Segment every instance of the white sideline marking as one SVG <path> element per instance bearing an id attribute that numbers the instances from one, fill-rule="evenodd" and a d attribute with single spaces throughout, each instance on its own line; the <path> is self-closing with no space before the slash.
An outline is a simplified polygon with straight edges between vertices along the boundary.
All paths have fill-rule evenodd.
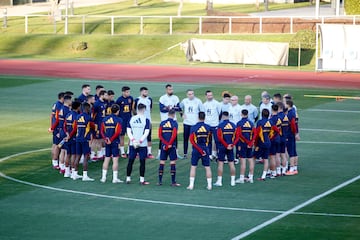
<path id="1" fill-rule="evenodd" d="M 328 144 L 343 145 L 360 145 L 360 143 L 358 142 L 327 142 L 311 141 L 297 141 L 297 144 L 301 143 L 308 144 Z"/>
<path id="2" fill-rule="evenodd" d="M 357 176 L 339 185 L 334 187 L 329 190 L 310 199 L 294 207 L 275 217 L 256 226 L 256 227 L 252 228 L 245 232 L 231 239 L 234 240 L 238 240 L 248 236 L 255 232 L 260 230 L 277 221 L 285 217 L 310 204 L 346 186 L 360 179 L 360 175 Z"/>
<path id="3" fill-rule="evenodd" d="M 28 151 L 24 152 L 18 153 L 4 157 L 0 159 L 0 162 L 4 161 L 11 158 L 19 156 L 28 154 L 33 153 L 40 152 L 44 151 L 51 150 L 51 148 L 43 148 L 45 149 L 40 149 Z"/>
<path id="4" fill-rule="evenodd" d="M 323 109 L 307 109 L 304 111 L 319 112 L 328 112 L 343 113 L 360 113 L 360 111 L 352 110 L 339 110 Z"/>
<path id="5" fill-rule="evenodd" d="M 356 134 L 360 133 L 360 131 L 354 131 L 346 130 L 342 130 L 326 129 L 314 129 L 304 128 L 300 128 L 300 131 L 310 131 L 323 132 L 327 132 L 342 133 L 352 133 Z"/>

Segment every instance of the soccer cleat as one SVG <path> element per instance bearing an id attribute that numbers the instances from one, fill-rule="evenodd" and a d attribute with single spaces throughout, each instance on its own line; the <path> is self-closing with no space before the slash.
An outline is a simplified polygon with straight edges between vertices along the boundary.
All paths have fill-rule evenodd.
<path id="1" fill-rule="evenodd" d="M 177 183 L 172 183 L 171 186 L 174 187 L 178 187 L 182 185 L 178 183 Z"/>
<path id="2" fill-rule="evenodd" d="M 235 186 L 236 185 L 235 181 L 231 181 L 230 186 Z"/>
<path id="3" fill-rule="evenodd" d="M 288 171 L 285 173 L 286 176 L 290 176 L 298 174 L 294 172 L 296 171 Z"/>
<path id="4" fill-rule="evenodd" d="M 248 178 L 244 180 L 249 183 L 253 183 L 253 179 L 251 178 L 252 179 Z"/>
<path id="5" fill-rule="evenodd" d="M 61 174 L 65 174 L 65 169 L 60 169 L 59 173 Z"/>
<path id="6" fill-rule="evenodd" d="M 163 185 L 162 182 L 158 182 L 157 185 L 158 186 L 162 186 Z"/>
<path id="7" fill-rule="evenodd" d="M 152 154 L 148 154 L 147 158 L 150 159 L 154 159 L 155 158 Z"/>
<path id="8" fill-rule="evenodd" d="M 235 183 L 239 184 L 243 184 L 245 181 L 242 179 L 239 178 L 235 180 Z"/>
<path id="9" fill-rule="evenodd" d="M 65 173 L 64 176 L 64 178 L 70 178 L 71 177 L 70 173 Z"/>
<path id="10" fill-rule="evenodd" d="M 210 185 L 209 185 L 205 188 L 210 191 L 212 190 L 212 186 Z"/>
<path id="11" fill-rule="evenodd" d="M 127 154 L 123 153 L 121 154 L 121 158 L 127 158 Z"/>
<path id="12" fill-rule="evenodd" d="M 75 174 L 74 175 L 70 177 L 74 180 L 80 179 L 83 177 L 81 175 Z"/>
<path id="13" fill-rule="evenodd" d="M 276 175 L 270 175 L 270 179 L 275 179 L 276 177 Z"/>
<path id="14" fill-rule="evenodd" d="M 102 178 L 101 177 L 100 182 L 105 183 L 106 182 L 106 178 Z"/>
<path id="15" fill-rule="evenodd" d="M 82 181 L 93 181 L 95 180 L 87 176 L 84 177 L 82 177 Z"/>
<path id="16" fill-rule="evenodd" d="M 264 178 L 257 178 L 258 181 L 266 181 L 266 179 Z"/>
<path id="17" fill-rule="evenodd" d="M 223 186 L 222 185 L 222 183 L 220 182 L 216 182 L 212 185 L 219 187 Z"/>
<path id="18" fill-rule="evenodd" d="M 182 157 L 178 155 L 178 159 L 187 159 L 187 154 L 184 154 L 183 157 Z"/>
<path id="19" fill-rule="evenodd" d="M 144 181 L 139 183 L 141 184 L 139 185 L 149 185 L 150 183 L 151 182 Z"/>
<path id="20" fill-rule="evenodd" d="M 188 185 L 187 190 L 193 190 L 194 187 L 193 186 L 189 186 Z"/>
<path id="21" fill-rule="evenodd" d="M 60 166 L 58 165 L 53 165 L 53 167 L 52 165 L 53 169 L 58 170 L 60 169 Z"/>
<path id="22" fill-rule="evenodd" d="M 113 178 L 112 183 L 123 183 L 123 181 L 119 179 L 114 179 Z"/>
<path id="23" fill-rule="evenodd" d="M 294 175 L 297 175 L 298 173 L 298 171 L 296 169 L 294 172 Z"/>

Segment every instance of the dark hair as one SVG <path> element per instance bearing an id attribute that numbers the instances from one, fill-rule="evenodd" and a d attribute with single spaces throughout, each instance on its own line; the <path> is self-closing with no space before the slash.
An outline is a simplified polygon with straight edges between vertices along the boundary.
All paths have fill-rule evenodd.
<path id="1" fill-rule="evenodd" d="M 200 120 L 205 120 L 205 115 L 206 117 L 205 112 L 200 111 L 198 114 L 199 121 Z"/>
<path id="2" fill-rule="evenodd" d="M 94 97 L 94 95 L 90 94 L 89 94 L 86 99 L 89 100 L 89 99 Z"/>
<path id="3" fill-rule="evenodd" d="M 206 94 L 213 92 L 210 90 L 206 90 L 205 95 L 208 95 Z"/>
<path id="4" fill-rule="evenodd" d="M 60 92 L 59 94 L 58 92 L 58 99 L 64 98 L 65 94 L 64 92 Z"/>
<path id="5" fill-rule="evenodd" d="M 273 111 L 277 112 L 279 108 L 280 107 L 276 104 L 273 104 L 271 108 L 272 108 Z"/>
<path id="6" fill-rule="evenodd" d="M 187 89 L 186 93 L 187 91 L 187 93 L 191 91 L 194 92 L 194 90 L 192 89 Z"/>
<path id="7" fill-rule="evenodd" d="M 139 103 L 137 107 L 139 111 L 140 110 L 146 109 L 146 105 L 141 103 Z"/>
<path id="8" fill-rule="evenodd" d="M 71 100 L 73 98 L 69 95 L 65 95 L 64 97 L 64 101 Z"/>
<path id="9" fill-rule="evenodd" d="M 83 84 L 82 86 L 82 90 L 83 89 L 91 86 L 88 84 Z"/>
<path id="10" fill-rule="evenodd" d="M 140 90 L 140 92 L 144 90 L 148 90 L 148 88 L 146 87 L 141 87 Z"/>
<path id="11" fill-rule="evenodd" d="M 174 109 L 170 109 L 168 113 L 168 115 L 175 115 L 176 111 Z"/>
<path id="12" fill-rule="evenodd" d="M 112 90 L 108 90 L 107 94 L 110 95 L 115 95 L 115 92 Z"/>
<path id="13" fill-rule="evenodd" d="M 275 104 L 278 105 L 278 108 L 284 109 L 284 105 L 283 102 L 279 102 Z"/>
<path id="14" fill-rule="evenodd" d="M 102 96 L 106 94 L 108 92 L 106 90 L 102 90 L 99 92 L 99 96 Z"/>
<path id="15" fill-rule="evenodd" d="M 229 112 L 225 111 L 223 113 L 222 111 L 222 116 L 228 117 L 229 116 Z"/>
<path id="16" fill-rule="evenodd" d="M 65 91 L 65 95 L 68 95 L 73 96 L 75 94 L 71 91 Z"/>
<path id="17" fill-rule="evenodd" d="M 230 94 L 226 93 L 223 95 L 223 98 L 230 98 L 231 97 Z"/>
<path id="18" fill-rule="evenodd" d="M 166 84 L 165 88 L 172 87 L 172 85 L 170 84 Z"/>
<path id="19" fill-rule="evenodd" d="M 243 109 L 241 112 L 242 115 L 247 116 L 248 114 L 248 110 L 247 109 Z"/>
<path id="20" fill-rule="evenodd" d="M 97 85 L 96 88 L 96 90 L 103 88 L 105 88 L 101 85 Z"/>
<path id="21" fill-rule="evenodd" d="M 262 113 L 262 118 L 268 118 L 270 114 L 268 109 L 263 109 L 261 115 Z"/>
<path id="22" fill-rule="evenodd" d="M 277 98 L 281 99 L 281 97 L 282 97 L 280 93 L 277 93 L 272 96 L 275 98 Z"/>
<path id="23" fill-rule="evenodd" d="M 293 107 L 293 101 L 291 100 L 286 100 L 286 104 L 291 107 Z"/>
<path id="24" fill-rule="evenodd" d="M 72 104 L 72 109 L 74 110 L 78 109 L 81 105 L 82 104 L 78 101 L 74 101 Z"/>
<path id="25" fill-rule="evenodd" d="M 91 107 L 89 103 L 85 102 L 83 103 L 82 104 L 82 108 L 84 112 L 89 112 L 90 111 L 90 107 Z"/>
<path id="26" fill-rule="evenodd" d="M 111 107 L 111 112 L 114 113 L 118 112 L 120 110 L 120 106 L 116 104 L 113 104 Z"/>
<path id="27" fill-rule="evenodd" d="M 122 88 L 122 92 L 124 92 L 130 90 L 130 87 L 126 86 L 123 86 Z"/>

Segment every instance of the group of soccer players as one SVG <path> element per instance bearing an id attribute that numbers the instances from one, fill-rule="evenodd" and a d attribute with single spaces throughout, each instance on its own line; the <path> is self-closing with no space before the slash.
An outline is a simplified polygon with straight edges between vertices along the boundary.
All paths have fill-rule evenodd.
<path id="1" fill-rule="evenodd" d="M 297 112 L 290 95 L 274 94 L 272 98 L 266 91 L 262 93 L 259 108 L 252 104 L 252 97 L 248 95 L 244 97 L 244 104 L 240 106 L 238 97 L 226 91 L 222 93 L 222 98 L 220 102 L 214 99 L 212 91 L 206 91 L 204 103 L 195 96 L 194 90 L 190 89 L 186 91 L 186 97 L 182 101 L 176 96 L 172 85 L 165 85 L 165 94 L 159 98 L 159 105 L 161 122 L 157 131 L 159 140 L 158 155 L 159 162 L 158 177 L 158 185 L 162 185 L 166 160 L 170 159 L 171 186 L 181 186 L 176 181 L 176 162 L 178 158 L 188 158 L 189 140 L 192 146 L 190 175 L 188 189 L 192 190 L 194 186 L 197 165 L 200 158 L 205 169 L 207 181 L 207 189 L 211 190 L 213 186 L 222 186 L 222 180 L 224 164 L 228 164 L 230 171 L 230 183 L 232 187 L 237 183 L 254 182 L 254 167 L 256 162 L 263 162 L 264 170 L 258 180 L 265 181 L 267 177 L 272 178 L 285 175 L 296 175 L 298 158 L 296 148 L 296 141 L 299 140 Z M 53 104 L 49 132 L 53 133 L 52 160 L 52 166 L 66 177 L 70 177 L 74 180 L 95 181 L 88 174 L 88 160 L 103 160 L 101 183 L 106 182 L 109 163 L 112 158 L 113 183 L 119 183 L 123 182 L 118 175 L 118 165 L 119 157 L 128 158 L 125 181 L 130 184 L 133 164 L 137 156 L 140 161 L 140 184 L 145 185 L 149 184 L 145 179 L 145 158 L 152 158 L 151 131 L 153 127 L 151 121 L 151 114 L 153 102 L 146 87 L 140 87 L 140 96 L 134 99 L 130 94 L 130 87 L 126 86 L 122 87 L 122 93 L 115 102 L 115 91 L 106 89 L 100 85 L 96 86 L 96 94 L 92 96 L 90 84 L 83 84 L 81 96 L 73 99 L 73 93 L 69 91 L 59 93 L 57 102 Z M 177 114 L 183 121 L 183 157 L 178 154 L 178 127 Z M 216 183 L 212 183 L 211 160 L 216 160 L 218 166 Z M 235 163 L 240 162 L 240 177 L 235 180 L 236 172 Z M 82 162 L 84 168 L 81 176 L 78 172 L 78 166 Z M 125 134 L 129 137 L 127 152 L 125 152 Z M 249 166 L 249 171 L 247 177 L 245 174 L 247 162 Z"/>

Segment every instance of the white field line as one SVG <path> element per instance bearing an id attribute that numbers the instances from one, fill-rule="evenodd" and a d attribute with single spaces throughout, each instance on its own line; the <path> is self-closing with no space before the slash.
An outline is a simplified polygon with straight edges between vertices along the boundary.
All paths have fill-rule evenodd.
<path id="1" fill-rule="evenodd" d="M 360 145 L 360 142 L 328 142 L 312 141 L 298 141 L 297 144 L 320 144 L 337 145 Z"/>
<path id="2" fill-rule="evenodd" d="M 339 110 L 323 109 L 307 109 L 303 111 L 318 112 L 326 112 L 341 113 L 360 113 L 360 111 L 354 110 Z"/>
<path id="3" fill-rule="evenodd" d="M 275 222 L 276 222 L 285 217 L 296 212 L 296 211 L 313 203 L 342 188 L 360 179 L 360 175 L 357 176 L 332 188 L 327 191 L 312 198 L 290 209 L 285 212 L 258 225 L 248 230 L 233 238 L 231 239 L 233 240 L 237 240 L 242 239 L 270 225 Z"/>
<path id="4" fill-rule="evenodd" d="M 360 131 L 347 130 L 343 130 L 327 129 L 316 129 L 304 128 L 300 128 L 300 131 L 310 131 L 321 132 L 325 132 L 342 133 L 350 133 L 359 134 L 360 132 Z"/>

